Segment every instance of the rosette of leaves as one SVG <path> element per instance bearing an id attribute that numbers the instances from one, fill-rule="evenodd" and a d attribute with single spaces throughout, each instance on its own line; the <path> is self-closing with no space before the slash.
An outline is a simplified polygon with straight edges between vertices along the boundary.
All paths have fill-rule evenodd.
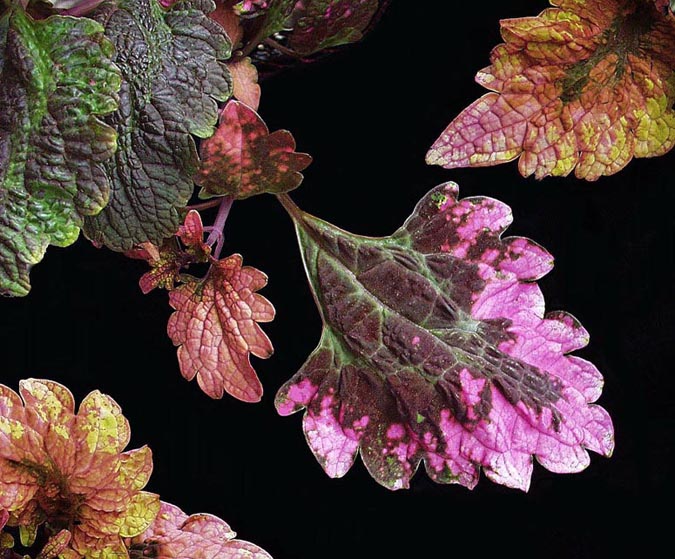
<path id="1" fill-rule="evenodd" d="M 152 472 L 152 455 L 148 447 L 127 451 L 123 451 L 130 439 L 130 427 L 116 402 L 97 391 L 91 393 L 82 401 L 76 413 L 73 395 L 62 385 L 50 381 L 30 379 L 20 382 L 20 395 L 0 384 L 0 507 L 9 513 L 8 525 L 21 528 L 25 545 L 32 545 L 38 530 L 43 524 L 48 536 L 55 536 L 62 530 L 69 532 L 64 545 L 68 545 L 72 553 L 67 558 L 83 556 L 95 558 L 127 555 L 122 537 L 136 536 L 146 530 L 160 509 L 158 495 L 142 491 Z"/>
<path id="2" fill-rule="evenodd" d="M 373 479 L 391 489 L 405 488 L 422 461 L 433 481 L 475 487 L 481 468 L 490 480 L 511 487 L 528 490 L 534 458 L 547 469 L 560 473 L 578 472 L 590 464 L 587 449 L 609 457 L 613 449 L 613 427 L 606 410 L 592 403 L 601 395 L 602 377 L 592 364 L 568 353 L 589 343 L 587 333 L 573 316 L 563 312 L 544 313 L 544 300 L 535 281 L 552 269 L 552 257 L 536 243 L 522 237 L 500 237 L 511 221 L 511 209 L 495 199 L 478 197 L 459 200 L 454 182 L 435 188 L 420 201 L 407 222 L 390 237 L 370 238 L 353 235 L 299 210 L 288 197 L 282 198 L 294 221 L 309 280 L 324 323 L 321 341 L 297 374 L 279 390 L 275 403 L 280 414 L 287 415 L 305 409 L 303 427 L 308 444 L 326 472 L 333 478 L 346 474 L 359 452 Z"/>
<path id="3" fill-rule="evenodd" d="M 84 398 L 76 412 L 74 398 L 67 388 L 53 381 L 38 379 L 21 380 L 19 394 L 0 384 L 0 558 L 19 559 L 24 557 L 13 552 L 14 539 L 10 531 L 18 531 L 21 543 L 37 559 L 139 559 L 145 557 L 160 557 L 168 559 L 270 559 L 270 555 L 254 544 L 238 539 L 227 523 L 210 514 L 187 515 L 176 506 L 160 501 L 158 496 L 142 490 L 149 480 L 153 468 L 152 453 L 148 447 L 123 451 L 130 439 L 130 427 L 118 404 L 109 396 L 94 391 Z"/>

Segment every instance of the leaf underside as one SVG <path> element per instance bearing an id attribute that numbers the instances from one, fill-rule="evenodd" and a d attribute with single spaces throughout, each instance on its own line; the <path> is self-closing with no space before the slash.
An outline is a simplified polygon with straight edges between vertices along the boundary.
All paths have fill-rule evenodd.
<path id="1" fill-rule="evenodd" d="M 510 208 L 488 197 L 457 200 L 457 186 L 449 182 L 428 193 L 402 228 L 389 237 L 372 239 L 353 235 L 298 210 L 292 210 L 311 286 L 324 321 L 322 340 L 297 374 L 278 391 L 276 407 L 283 416 L 305 408 L 303 426 L 308 443 L 326 472 L 334 478 L 346 474 L 359 451 L 368 470 L 379 483 L 391 489 L 407 487 L 421 460 L 433 481 L 475 486 L 480 468 L 496 483 L 527 490 L 532 470 L 532 456 L 553 472 L 577 472 L 590 464 L 587 449 L 610 456 L 613 446 L 613 430 L 610 418 L 602 407 L 591 405 L 601 394 L 602 378 L 593 364 L 566 353 L 588 344 L 588 334 L 571 315 L 561 312 L 544 314 L 544 301 L 535 280 L 549 271 L 553 260 L 545 250 L 526 238 L 500 238 L 511 221 Z"/>
<path id="2" fill-rule="evenodd" d="M 576 177 L 591 180 L 618 172 L 634 157 L 651 157 L 666 154 L 675 144 L 675 52 L 672 47 L 675 40 L 675 18 L 652 0 L 561 0 L 538 16 L 504 20 L 500 22 L 504 43 L 492 50 L 490 66 L 477 73 L 476 81 L 491 91 L 470 105 L 447 127 L 428 152 L 427 162 L 445 167 L 488 166 L 519 159 L 519 170 L 523 176 L 565 176 L 574 170 Z"/>
<path id="3" fill-rule="evenodd" d="M 211 0 L 186 0 L 176 3 L 167 11 L 161 9 L 155 0 L 123 0 L 115 5 L 108 5 L 95 17 L 105 22 L 106 34 L 117 47 L 116 63 L 121 68 L 123 77 L 119 110 L 107 119 L 119 133 L 119 147 L 114 159 L 105 166 L 111 182 L 112 192 L 110 203 L 102 213 L 86 221 L 85 232 L 90 239 L 116 250 L 129 250 L 132 246 L 147 242 L 158 244 L 175 233 L 180 223 L 180 209 L 185 206 L 194 189 L 193 176 L 199 163 L 193 135 L 206 139 L 213 133 L 218 111 L 217 101 L 225 101 L 231 95 L 231 79 L 223 61 L 230 56 L 230 43 L 222 27 L 206 15 L 216 7 Z"/>
<path id="4" fill-rule="evenodd" d="M 84 216 L 97 215 L 109 200 L 109 184 L 102 167 L 103 163 L 112 156 L 116 145 L 115 131 L 99 119 L 117 109 L 120 81 L 119 71 L 111 62 L 112 46 L 103 35 L 102 26 L 90 20 L 55 16 L 35 22 L 16 6 L 0 18 L 0 167 L 0 294 L 25 295 L 30 290 L 29 275 L 30 268 L 42 259 L 49 245 L 66 246 L 76 241 Z"/>

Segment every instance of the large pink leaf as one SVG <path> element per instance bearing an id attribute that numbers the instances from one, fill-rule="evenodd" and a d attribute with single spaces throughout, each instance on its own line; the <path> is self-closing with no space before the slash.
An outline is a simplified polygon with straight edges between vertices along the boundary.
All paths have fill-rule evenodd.
<path id="1" fill-rule="evenodd" d="M 178 349 L 178 358 L 183 376 L 190 381 L 196 376 L 199 385 L 205 393 L 213 398 L 222 398 L 224 391 L 243 401 L 252 402 L 259 401 L 262 395 L 262 386 L 249 360 L 249 353 L 261 358 L 268 358 L 273 352 L 272 344 L 260 327 L 258 323 L 271 321 L 274 317 L 274 308 L 268 300 L 255 292 L 267 284 L 267 276 L 257 269 L 247 266 L 242 267 L 242 256 L 235 254 L 219 261 L 213 261 L 206 277 L 202 280 L 188 281 L 170 292 L 170 304 L 175 310 L 169 320 L 167 332 Z"/>
<path id="2" fill-rule="evenodd" d="M 675 113 L 672 107 L 675 100 L 675 49 L 675 19 L 662 3 L 649 0 L 551 0 L 556 7 L 545 10 L 538 16 L 503 20 L 500 28 L 505 43 L 497 46 L 491 53 L 491 65 L 477 74 L 476 81 L 491 91 L 473 103 L 451 122 L 427 153 L 427 162 L 448 168 L 493 165 L 519 158 L 519 170 L 523 176 L 565 176 L 574 169 L 577 177 L 592 180 L 618 172 L 634 157 L 651 157 L 664 154 L 675 145 Z"/>
<path id="3" fill-rule="evenodd" d="M 535 281 L 552 269 L 552 257 L 536 243 L 522 237 L 500 237 L 511 221 L 511 209 L 495 199 L 477 197 L 457 200 L 457 186 L 450 182 L 427 193 L 403 227 L 389 237 L 375 239 L 353 235 L 300 211 L 285 197 L 284 202 L 295 221 L 308 275 L 325 324 L 321 341 L 298 373 L 278 391 L 276 406 L 283 416 L 306 408 L 303 425 L 308 444 L 327 473 L 334 478 L 346 474 L 359 451 L 369 472 L 378 482 L 392 489 L 405 488 L 422 460 L 430 477 L 440 483 L 459 483 L 470 488 L 477 484 L 480 467 L 493 482 L 528 490 L 534 458 L 553 472 L 578 472 L 590 464 L 587 449 L 609 456 L 613 449 L 613 427 L 606 410 L 592 403 L 601 395 L 602 377 L 592 364 L 569 353 L 588 344 L 588 334 L 572 316 L 563 312 L 544 313 L 544 300 Z"/>

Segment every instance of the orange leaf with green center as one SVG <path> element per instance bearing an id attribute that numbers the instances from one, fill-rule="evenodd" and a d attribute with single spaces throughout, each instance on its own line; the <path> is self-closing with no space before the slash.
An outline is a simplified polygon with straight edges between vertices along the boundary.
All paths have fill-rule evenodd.
<path id="1" fill-rule="evenodd" d="M 519 159 L 519 170 L 523 176 L 565 176 L 575 169 L 576 177 L 591 180 L 618 172 L 634 157 L 651 157 L 664 154 L 675 145 L 675 113 L 672 108 L 675 97 L 675 18 L 663 11 L 654 0 L 550 0 L 555 7 L 544 10 L 539 16 L 501 20 L 501 33 L 505 43 L 498 45 L 491 54 L 491 65 L 477 74 L 476 81 L 492 91 L 471 104 L 446 128 L 427 153 L 427 162 L 445 167 L 488 166 Z"/>
<path id="2" fill-rule="evenodd" d="M 228 195 L 241 199 L 266 192 L 273 193 L 282 193 L 297 188 L 304 178 L 300 172 L 310 164 L 312 158 L 307 154 L 295 152 L 295 141 L 289 131 L 281 130 L 271 133 L 263 121 L 254 110 L 242 103 L 230 100 L 221 113 L 219 127 L 211 138 L 203 141 L 200 148 L 202 161 L 201 166 L 195 181 L 202 187 L 200 197 L 205 198 Z"/>
<path id="3" fill-rule="evenodd" d="M 175 310 L 169 320 L 167 331 L 174 344 L 178 346 L 178 357 L 182 374 L 186 379 L 191 380 L 196 376 L 199 385 L 206 394 L 213 398 L 222 398 L 224 391 L 245 402 L 258 402 L 262 395 L 262 386 L 249 360 L 249 353 L 261 358 L 268 358 L 273 352 L 272 343 L 257 323 L 272 321 L 275 311 L 271 303 L 256 292 L 267 284 L 267 276 L 257 269 L 242 265 L 242 258 L 238 253 L 218 261 L 213 260 L 209 272 L 203 280 L 189 281 L 170 292 L 170 304 Z"/>
<path id="4" fill-rule="evenodd" d="M 59 383 L 43 380 L 30 379 L 20 382 L 20 396 L 5 386 L 0 385 L 0 506 L 9 512 L 9 525 L 22 527 L 28 531 L 47 521 L 52 530 L 67 530 L 73 535 L 69 545 L 74 551 L 91 559 L 129 557 L 122 538 L 138 535 L 147 529 L 159 510 L 159 496 L 142 491 L 152 471 L 152 457 L 149 447 L 123 452 L 130 439 L 129 425 L 116 401 L 96 390 L 84 398 L 76 414 L 73 395 Z"/>

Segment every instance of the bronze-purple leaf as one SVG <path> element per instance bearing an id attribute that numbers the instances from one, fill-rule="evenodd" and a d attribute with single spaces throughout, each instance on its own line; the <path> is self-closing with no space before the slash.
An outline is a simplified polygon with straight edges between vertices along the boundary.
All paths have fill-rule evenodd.
<path id="1" fill-rule="evenodd" d="M 202 163 L 195 181 L 203 187 L 200 196 L 204 198 L 228 195 L 241 199 L 265 192 L 276 193 L 287 192 L 299 186 L 303 179 L 301 172 L 311 163 L 311 157 L 307 154 L 295 152 L 295 140 L 289 131 L 281 130 L 271 133 L 264 122 L 254 110 L 242 103 L 230 100 L 221 113 L 219 127 L 213 136 L 201 144 Z"/>

